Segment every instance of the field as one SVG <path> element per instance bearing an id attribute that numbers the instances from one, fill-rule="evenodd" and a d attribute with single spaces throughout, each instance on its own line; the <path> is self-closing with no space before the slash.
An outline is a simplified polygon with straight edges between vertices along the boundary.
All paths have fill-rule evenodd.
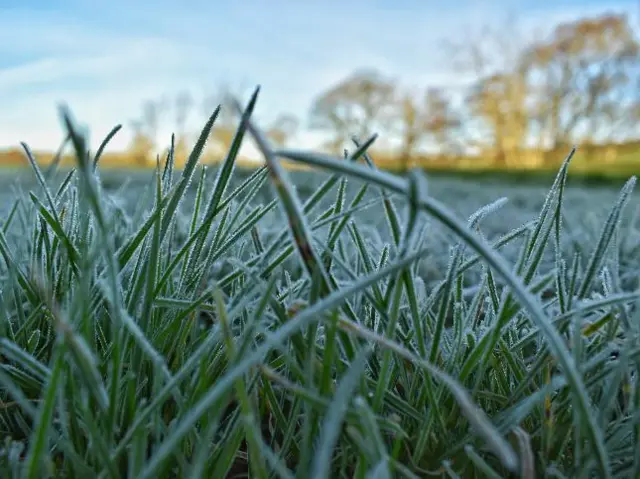
<path id="1" fill-rule="evenodd" d="M 5 172 L 0 179 L 0 315 L 0 427 L 5 438 L 0 455 L 0 469 L 10 477 L 356 477 L 640 477 L 639 384 L 635 376 L 640 358 L 640 219 L 634 178 L 620 188 L 572 186 L 569 160 L 547 187 L 483 180 L 433 178 L 413 172 L 404 178 L 374 169 L 364 149 L 354 149 L 350 161 L 285 150 L 280 155 L 327 171 L 286 172 L 263 144 L 268 167 L 253 171 L 233 170 L 233 153 L 215 170 L 196 167 L 200 142 L 184 171 L 172 171 L 171 160 L 154 172 L 96 172 L 71 124 L 79 167 L 74 171 L 40 171 Z M 262 136 L 249 123 L 238 135 Z"/>
<path id="2" fill-rule="evenodd" d="M 425 177 L 429 194 L 452 210 L 460 219 L 467 219 L 480 209 L 497 201 L 501 202 L 499 209 L 493 214 L 485 214 L 480 229 L 487 240 L 494 241 L 520 227 L 537 219 L 550 187 L 537 181 L 529 183 L 511 182 L 503 178 L 494 180 L 485 177 L 478 180 L 449 177 Z M 570 174 L 563 197 L 562 223 L 563 227 L 562 239 L 563 257 L 571 257 L 579 248 L 586 259 L 595 247 L 603 224 L 619 196 L 620 188 L 616 186 L 572 186 Z M 108 169 L 101 177 L 103 190 L 125 216 L 139 218 L 147 214 L 153 203 L 153 172 Z M 424 281 L 441 280 L 448 267 L 450 248 L 456 240 L 440 223 L 425 215 L 419 219 L 421 227 L 427 228 L 420 240 L 429 249 L 418 263 L 424 266 L 417 270 Z M 381 213 L 378 190 L 370 187 L 363 197 L 354 218 L 367 244 L 373 248 L 372 256 L 379 255 L 383 247 L 393 242 L 392 235 L 387 216 Z M 640 192 L 634 190 L 620 221 L 621 233 L 625 239 L 620 248 L 619 256 L 624 267 L 622 279 L 633 280 L 636 262 L 632 260 L 640 254 L 640 201 Z M 6 217 L 17 196 L 25 198 L 28 191 L 37 191 L 38 183 L 31 170 L 14 170 L 0 174 L 0 217 Z M 321 170 L 310 172 L 290 172 L 288 176 L 302 201 L 306 201 L 332 175 Z M 256 226 L 267 239 L 286 230 L 286 221 L 279 207 L 271 207 Z M 186 190 L 178 221 L 184 235 L 191 216 L 198 184 L 193 181 Z M 267 205 L 277 197 L 272 187 L 267 180 L 253 194 L 243 214 L 259 205 Z M 522 242 L 522 238 L 500 250 L 510 263 L 516 263 Z M 356 196 L 364 182 L 345 178 L 345 198 L 348 203 Z M 550 245 L 544 252 L 539 271 L 549 272 L 554 266 L 555 249 Z M 228 186 L 232 191 L 248 179 L 254 170 L 236 170 Z M 335 192 L 322 197 L 314 211 L 324 212 L 335 205 Z M 213 187 L 216 169 L 208 166 L 205 190 Z M 406 217 L 407 202 L 401 197 L 395 199 L 400 217 Z M 325 238 L 328 230 L 327 225 L 314 231 L 314 235 Z M 290 266 L 295 267 L 299 261 L 293 260 Z M 62 179 L 67 171 L 57 174 Z"/>

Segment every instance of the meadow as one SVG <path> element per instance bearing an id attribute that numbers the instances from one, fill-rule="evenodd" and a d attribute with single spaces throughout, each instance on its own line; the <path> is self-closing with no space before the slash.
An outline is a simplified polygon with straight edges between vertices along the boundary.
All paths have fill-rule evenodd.
<path id="1" fill-rule="evenodd" d="M 311 478 L 470 477 L 640 477 L 640 386 L 636 374 L 640 358 L 640 207 L 633 177 L 621 187 L 584 188 L 571 183 L 571 153 L 547 187 L 498 181 L 436 178 L 414 170 L 404 177 L 379 170 L 366 152 L 373 139 L 354 144 L 347 159 L 294 150 L 274 151 L 250 117 L 258 94 L 247 105 L 229 153 L 217 168 L 200 168 L 197 163 L 215 118 L 210 118 L 183 171 L 175 171 L 171 154 L 150 172 L 103 172 L 67 113 L 62 118 L 72 138 L 78 164 L 74 170 L 43 169 L 31 158 L 32 170 L 0 176 L 0 429 L 0 468 L 7 477 L 254 477 Z M 233 167 L 240 143 L 251 135 L 265 156 L 266 166 L 250 172 Z M 307 165 L 312 171 L 285 171 L 281 158 Z"/>

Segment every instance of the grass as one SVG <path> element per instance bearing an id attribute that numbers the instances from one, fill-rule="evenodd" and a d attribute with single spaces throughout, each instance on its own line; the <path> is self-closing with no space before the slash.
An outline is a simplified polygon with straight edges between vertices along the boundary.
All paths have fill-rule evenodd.
<path id="1" fill-rule="evenodd" d="M 9 477 L 282 477 L 287 478 L 362 477 L 637 477 L 640 473 L 640 388 L 635 375 L 640 358 L 639 291 L 640 251 L 636 220 L 626 213 L 636 178 L 628 180 L 603 216 L 567 213 L 569 155 L 557 174 L 535 218 L 490 239 L 485 224 L 505 211 L 506 199 L 496 198 L 464 220 L 431 194 L 429 182 L 417 171 L 404 178 L 376 169 L 367 151 L 375 139 L 357 142 L 345 159 L 292 150 L 273 150 L 251 118 L 259 90 L 246 105 L 230 151 L 213 177 L 197 165 L 219 111 L 213 113 L 181 172 L 175 171 L 172 152 L 157 165 L 147 195 L 137 194 L 130 213 L 104 188 L 99 153 L 91 156 L 68 111 L 61 115 L 77 156 L 77 168 L 64 174 L 53 165 L 44 172 L 24 145 L 36 179 L 37 191 L 17 193 L 0 226 L 0 384 L 1 470 Z M 237 153 L 245 137 L 253 138 L 267 165 L 235 181 Z M 322 183 L 302 196 L 283 159 L 327 172 Z M 424 258 L 433 258 L 436 277 L 424 278 Z M 429 241 L 438 233 L 445 250 L 436 255 Z M 273 193 L 260 202 L 259 192 L 269 184 Z M 367 225 L 368 213 L 382 222 Z"/>

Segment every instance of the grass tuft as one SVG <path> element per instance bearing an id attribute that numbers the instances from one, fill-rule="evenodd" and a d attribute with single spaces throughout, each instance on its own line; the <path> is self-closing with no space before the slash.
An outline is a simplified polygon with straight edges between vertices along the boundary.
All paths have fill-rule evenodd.
<path id="1" fill-rule="evenodd" d="M 257 87 L 244 109 L 235 103 L 241 119 L 230 148 L 213 175 L 198 163 L 221 109 L 212 112 L 182 172 L 175 171 L 174 143 L 149 178 L 135 180 L 149 187 L 145 197 L 136 186 L 135 201 L 126 201 L 126 189 L 112 190 L 115 180 L 101 170 L 99 159 L 120 127 L 113 128 L 94 156 L 67 109 L 61 109 L 62 122 L 78 161 L 74 170 L 59 172 L 57 161 L 43 172 L 27 144 L 22 145 L 34 175 L 33 189 L 17 191 L 0 220 L 0 470 L 9 477 L 265 477 L 636 477 L 640 468 L 639 390 L 637 376 L 640 363 L 638 223 L 626 213 L 637 179 L 630 178 L 608 209 L 571 203 L 570 152 L 546 195 L 536 198 L 537 214 L 503 196 L 466 184 L 467 200 L 438 192 L 438 181 L 412 170 L 406 178 L 380 171 L 367 151 L 377 137 L 354 141 L 355 150 L 340 158 L 309 152 L 273 149 L 252 116 L 260 93 Z M 247 174 L 235 166 L 245 136 L 254 139 L 266 165 Z M 314 173 L 285 171 L 282 159 L 312 166 Z"/>

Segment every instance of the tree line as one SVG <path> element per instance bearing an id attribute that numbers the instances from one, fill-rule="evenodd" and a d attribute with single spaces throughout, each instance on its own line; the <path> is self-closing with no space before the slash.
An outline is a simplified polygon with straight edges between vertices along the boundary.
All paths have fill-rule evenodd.
<path id="1" fill-rule="evenodd" d="M 364 139 L 374 133 L 396 140 L 387 152 L 403 169 L 422 161 L 454 161 L 461 158 L 481 158 L 503 167 L 526 163 L 529 167 L 544 166 L 556 160 L 558 151 L 567 151 L 575 143 L 587 158 L 605 152 L 640 152 L 640 42 L 628 17 L 622 14 L 604 14 L 555 25 L 550 34 L 536 38 L 522 39 L 516 26 L 484 30 L 471 38 L 447 44 L 452 72 L 470 80 L 459 87 L 430 85 L 419 89 L 403 87 L 398 81 L 375 69 L 363 67 L 315 96 L 307 120 L 282 112 L 269 127 L 268 134 L 276 144 L 286 145 L 302 127 L 323 133 L 327 140 L 323 147 L 339 155 L 354 135 Z M 147 102 L 140 118 L 131 123 L 135 133 L 131 147 L 135 155 L 143 161 L 153 148 L 160 117 L 172 111 L 179 153 L 185 149 L 186 121 L 196 105 L 193 97 L 183 93 L 170 102 Z M 221 87 L 218 92 L 203 101 L 203 113 L 210 114 L 218 103 L 223 109 L 210 140 L 210 154 L 228 149 L 238 120 L 228 101 L 232 91 Z"/>

